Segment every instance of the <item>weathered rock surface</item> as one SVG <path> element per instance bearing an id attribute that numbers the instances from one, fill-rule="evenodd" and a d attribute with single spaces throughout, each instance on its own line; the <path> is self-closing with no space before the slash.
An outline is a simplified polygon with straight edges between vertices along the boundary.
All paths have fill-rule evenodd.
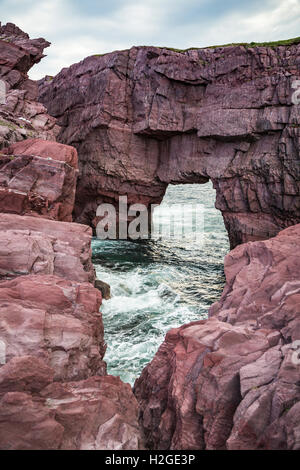
<path id="1" fill-rule="evenodd" d="M 38 218 L 0 214 L 2 229 L 0 239 L 0 258 L 1 274 L 17 276 L 14 280 L 0 281 L 0 449 L 16 450 L 31 449 L 71 449 L 75 450 L 94 449 L 143 449 L 143 436 L 138 423 L 138 405 L 130 386 L 121 382 L 119 378 L 106 375 L 106 365 L 103 359 L 106 347 L 101 314 L 99 310 L 102 299 L 101 292 L 90 283 L 67 280 L 44 272 L 56 270 L 55 262 L 61 275 L 70 276 L 77 277 L 78 266 L 71 263 L 72 255 L 79 265 L 79 253 L 90 246 L 91 228 L 82 225 L 51 221 Z M 70 246 L 64 240 L 65 230 L 69 231 Z M 20 230 L 4 230 L 14 225 L 19 226 Z M 26 270 L 37 274 L 20 275 Z M 12 258 L 6 261 L 10 247 Z M 49 257 L 50 246 L 54 252 Z M 27 226 L 33 230 L 21 230 Z M 44 232 L 34 231 L 43 228 Z"/>
<path id="2" fill-rule="evenodd" d="M 281 231 L 276 237 L 266 241 L 246 244 L 237 247 L 225 257 L 224 266 L 226 277 L 226 286 L 219 302 L 215 303 L 210 310 L 210 316 L 215 316 L 220 320 L 235 324 L 247 323 L 257 328 L 270 328 L 280 330 L 286 342 L 300 339 L 300 313 L 299 309 L 300 291 L 300 259 L 297 255 L 300 245 L 300 224 Z"/>
<path id="3" fill-rule="evenodd" d="M 299 170 L 300 106 L 292 104 L 293 82 L 300 78 L 299 45 L 267 47 L 234 46 L 189 50 L 183 53 L 156 47 L 134 47 L 130 50 L 89 57 L 81 62 L 63 70 L 52 80 L 40 81 L 40 99 L 62 127 L 58 137 L 60 142 L 74 146 L 78 149 L 80 174 L 75 209 L 76 221 L 94 225 L 99 220 L 95 216 L 97 205 L 103 202 L 111 202 L 117 206 L 117 196 L 127 194 L 129 203 L 140 202 L 147 205 L 161 202 L 168 183 L 202 183 L 211 179 L 217 192 L 216 206 L 222 211 L 232 247 L 243 242 L 270 238 L 282 229 L 300 222 Z"/>
<path id="4" fill-rule="evenodd" d="M 171 330 L 152 361 L 144 370 L 135 384 L 135 393 L 141 408 L 141 420 L 149 448 L 165 449 L 300 449 L 300 321 L 299 306 L 300 284 L 300 265 L 296 254 L 300 245 L 300 224 L 280 232 L 275 238 L 265 241 L 252 242 L 239 246 L 227 255 L 225 262 L 226 286 L 220 301 L 211 307 L 209 319 L 196 322 Z"/>
<path id="5" fill-rule="evenodd" d="M 37 450 L 52 449 L 75 450 L 138 449 L 144 447 L 138 425 L 138 412 L 137 403 L 129 385 L 121 382 L 119 378 L 110 376 L 95 376 L 85 380 L 65 383 L 53 382 L 53 370 L 46 365 L 43 360 L 30 356 L 23 356 L 13 359 L 0 369 L 0 448 L 7 450 Z"/>
<path id="6" fill-rule="evenodd" d="M 28 138 L 36 137 L 48 140 L 54 140 L 59 130 L 55 119 L 47 114 L 47 110 L 41 103 L 37 102 L 38 92 L 38 88 L 37 83 L 29 79 L 27 73 L 30 68 L 44 57 L 43 50 L 51 44 L 41 38 L 31 40 L 29 36 L 13 24 L 9 23 L 2 26 L 0 22 L 0 80 L 5 82 L 6 92 L 6 97 L 2 104 L 2 95 L 0 102 L 0 149 L 6 147 L 12 143 Z"/>
<path id="7" fill-rule="evenodd" d="M 48 275 L 27 275 L 8 281 L 1 281 L 0 286 L 0 336 L 6 347 L 6 361 L 10 361 L 13 357 L 27 355 L 40 357 L 50 366 L 54 369 L 54 378 L 61 381 L 70 380 L 80 380 L 96 374 L 105 375 L 106 368 L 103 359 L 105 348 L 102 319 L 99 309 L 101 304 L 101 293 L 89 283 L 78 283 L 65 280 L 59 277 Z"/>
<path id="8" fill-rule="evenodd" d="M 91 227 L 71 223 L 78 167 L 77 154 L 75 148 L 54 142 L 58 129 L 55 118 L 48 115 L 44 106 L 36 101 L 38 88 L 36 83 L 28 79 L 27 70 L 43 57 L 43 49 L 49 45 L 44 39 L 32 40 L 15 25 L 8 24 L 0 28 L 0 79 L 6 83 L 6 101 L 0 104 L 0 379 L 0 449 L 137 449 L 143 447 L 143 439 L 138 422 L 138 406 L 130 386 L 121 382 L 119 378 L 106 375 L 106 365 L 103 359 L 105 348 L 102 316 L 99 310 L 102 299 L 99 289 L 94 288 L 95 274 L 91 259 Z M 109 286 L 102 282 L 102 290 L 109 296 Z"/>
<path id="9" fill-rule="evenodd" d="M 22 84 L 28 79 L 27 74 L 28 70 L 35 64 L 39 62 L 44 57 L 43 50 L 47 47 L 49 47 L 50 43 L 42 38 L 30 40 L 29 35 L 15 25 L 11 23 L 1 26 L 1 22 L 0 24 L 1 65 L 0 73 L 11 87 Z"/>
<path id="10" fill-rule="evenodd" d="M 79 153 L 80 180 L 75 212 L 77 220 L 96 225 L 96 206 L 103 201 L 117 203 L 119 194 L 127 194 L 129 202 L 160 203 L 168 183 L 205 182 L 211 178 L 217 191 L 217 207 L 222 211 L 232 246 L 248 240 L 265 239 L 300 220 L 299 163 L 300 111 L 291 101 L 293 80 L 299 77 L 299 45 L 273 48 L 243 46 L 196 50 L 181 53 L 157 48 L 138 48 L 90 58 L 61 72 L 54 80 L 40 82 L 40 96 L 62 126 L 59 141 L 76 146 Z M 135 449 L 143 447 L 143 437 L 138 424 L 137 403 L 129 386 L 106 374 L 100 292 L 91 285 L 95 278 L 91 262 L 90 231 L 86 226 L 55 221 L 70 221 L 74 203 L 77 166 L 76 151 L 70 147 L 52 142 L 59 131 L 55 118 L 48 115 L 44 106 L 36 102 L 38 86 L 27 77 L 28 69 L 41 59 L 48 44 L 44 39 L 32 40 L 16 26 L 9 24 L 0 28 L 0 78 L 7 83 L 6 103 L 0 105 L 0 200 L 0 211 L 14 214 L 0 214 L 0 322 L 1 357 L 6 363 L 0 366 L 0 449 Z M 273 239 L 239 246 L 226 257 L 225 266 L 227 284 L 220 301 L 211 308 L 209 320 L 192 323 L 170 331 L 155 357 L 135 383 L 135 393 L 141 408 L 140 420 L 149 448 L 172 449 L 300 449 L 300 386 L 299 361 L 300 321 L 298 308 L 300 291 L 300 265 L 295 256 L 300 246 L 300 225 L 286 229 Z"/>
<path id="11" fill-rule="evenodd" d="M 106 365 L 102 358 L 106 347 L 104 343 L 102 317 L 99 309 L 101 302 L 101 293 L 89 283 L 75 283 L 52 275 L 28 275 L 19 277 L 13 280 L 0 282 L 0 327 L 1 351 L 5 358 L 5 363 L 0 366 L 0 446 L 1 450 L 52 449 L 95 450 L 106 449 L 136 449 L 143 448 L 143 439 L 138 422 L 138 406 L 129 384 L 123 384 L 119 378 L 106 375 Z"/>
<path id="12" fill-rule="evenodd" d="M 26 140 L 10 145 L 8 149 L 5 149 L 4 153 L 8 154 L 21 156 L 26 155 L 36 155 L 49 160 L 50 159 L 59 161 L 67 164 L 71 167 L 76 170 L 78 169 L 78 159 L 77 152 L 75 148 L 70 146 L 61 144 L 57 142 L 43 140 L 41 139 L 26 139 Z"/>
<path id="13" fill-rule="evenodd" d="M 74 205 L 77 174 L 77 154 L 74 148 L 54 142 L 45 141 L 40 139 L 29 139 L 12 145 L 0 155 L 0 211 L 3 212 L 32 215 L 36 215 L 55 220 L 72 221 L 72 213 Z"/>
<path id="14" fill-rule="evenodd" d="M 59 129 L 56 123 L 56 119 L 48 115 L 45 107 L 40 103 L 36 101 L 38 94 L 38 84 L 28 79 L 27 73 L 29 69 L 43 57 L 43 50 L 51 44 L 41 38 L 32 40 L 28 36 L 12 23 L 0 27 L 0 78 L 1 82 L 0 113 L 0 166 L 0 211 L 24 214 L 34 214 L 58 220 L 71 221 L 75 195 L 77 172 L 77 154 L 74 148 L 46 140 L 54 141 Z M 6 90 L 6 96 L 2 96 L 4 83 Z"/>
<path id="15" fill-rule="evenodd" d="M 63 278 L 78 282 L 89 282 L 93 284 L 95 280 L 95 274 L 91 259 L 91 228 L 80 224 L 53 221 L 34 217 L 0 213 L 0 279 L 8 279 L 18 275 L 33 274 L 54 274 Z"/>

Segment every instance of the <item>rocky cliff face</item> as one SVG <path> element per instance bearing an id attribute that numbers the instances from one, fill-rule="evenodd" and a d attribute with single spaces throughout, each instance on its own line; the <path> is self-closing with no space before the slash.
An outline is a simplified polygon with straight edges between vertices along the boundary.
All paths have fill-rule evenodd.
<path id="1" fill-rule="evenodd" d="M 43 50 L 51 44 L 42 38 L 33 40 L 16 26 L 9 23 L 2 27 L 0 22 L 0 211 L 21 214 L 32 214 L 59 220 L 71 221 L 74 203 L 77 172 L 77 156 L 76 149 L 53 142 L 46 143 L 45 140 L 55 141 L 59 128 L 56 123 L 56 119 L 49 115 L 45 107 L 37 101 L 38 91 L 38 84 L 28 78 L 28 70 L 43 57 Z"/>
<path id="2" fill-rule="evenodd" d="M 33 274 L 49 274 L 59 276 L 66 279 L 78 282 L 88 282 L 94 285 L 95 273 L 91 258 L 92 254 L 91 245 L 91 228 L 81 224 L 73 224 L 47 220 L 41 218 L 11 214 L 0 213 L 0 280 L 12 279 L 20 275 Z"/>
<path id="3" fill-rule="evenodd" d="M 54 141 L 59 127 L 43 106 L 36 102 L 36 85 L 27 79 L 27 70 L 41 58 L 47 42 L 42 39 L 32 40 L 16 26 L 9 24 L 0 28 L 0 78 L 5 79 L 8 91 L 6 103 L 0 105 L 1 120 L 0 191 L 0 449 L 143 449 L 145 435 L 148 447 L 162 449 L 300 449 L 299 314 L 299 266 L 300 224 L 287 228 L 270 240 L 252 242 L 236 247 L 225 259 L 226 286 L 220 300 L 210 308 L 210 319 L 192 323 L 170 331 L 153 360 L 136 380 L 134 392 L 118 378 L 106 375 L 104 335 L 100 308 L 102 296 L 94 286 L 95 276 L 91 260 L 91 228 L 70 222 L 73 209 L 77 171 L 77 151 L 64 143 L 75 145 L 78 151 L 80 175 L 75 213 L 77 220 L 95 224 L 96 205 L 103 201 L 116 202 L 119 194 L 128 194 L 130 202 L 160 202 L 168 183 L 204 182 L 211 178 L 217 190 L 217 205 L 222 210 L 232 246 L 247 240 L 268 238 L 284 227 L 299 222 L 299 108 L 291 103 L 292 82 L 299 73 L 299 45 L 271 48 L 240 46 L 179 52 L 146 47 L 90 58 L 61 72 L 55 79 L 40 82 L 40 92 L 52 115 L 60 119 L 60 145 Z"/>
<path id="4" fill-rule="evenodd" d="M 79 177 L 74 216 L 78 222 L 96 225 L 95 211 L 102 201 L 116 203 L 119 195 L 128 194 L 128 202 L 160 203 L 168 183 L 202 183 L 211 179 L 217 192 L 216 206 L 222 211 L 232 247 L 242 242 L 269 238 L 284 228 L 300 221 L 299 172 L 300 107 L 292 104 L 293 83 L 300 75 L 300 43 L 288 46 L 268 47 L 233 46 L 190 50 L 183 52 L 151 47 L 135 47 L 130 50 L 89 57 L 81 62 L 63 70 L 52 80 L 43 80 L 40 84 L 40 99 L 47 107 L 49 113 L 57 118 L 61 128 L 58 139 L 62 143 L 75 146 L 79 156 Z"/>
<path id="5" fill-rule="evenodd" d="M 77 175 L 77 151 L 72 147 L 39 139 L 27 139 L 11 145 L 0 152 L 0 208 L 2 212 L 33 215 L 55 220 L 72 221 L 72 213 L 74 205 Z"/>
<path id="6" fill-rule="evenodd" d="M 226 284 L 221 300 L 210 308 L 210 319 L 196 322 L 169 331 L 163 343 L 152 361 L 144 370 L 135 384 L 135 393 L 141 408 L 141 422 L 150 448 L 170 449 L 300 449 L 300 325 L 299 306 L 300 284 L 299 276 L 300 268 L 299 258 L 295 254 L 300 244 L 300 224 L 283 230 L 274 238 L 267 241 L 252 242 L 239 246 L 229 253 L 225 259 Z"/>
<path id="7" fill-rule="evenodd" d="M 29 79 L 27 73 L 32 66 L 40 61 L 43 56 L 43 50 L 51 44 L 42 38 L 31 40 L 29 36 L 13 24 L 9 23 L 2 26 L 0 22 L 0 71 L 1 89 L 0 112 L 0 150 L 14 142 L 29 138 L 37 137 L 42 139 L 55 140 L 57 134 L 59 129 L 54 118 L 48 115 L 46 109 L 42 104 L 37 101 L 38 91 L 37 83 Z M 2 96 L 4 86 L 6 93 L 5 100 Z"/>
<path id="8" fill-rule="evenodd" d="M 118 378 L 106 375 L 106 364 L 103 359 L 106 348 L 101 311 L 102 294 L 94 286 L 95 274 L 91 259 L 91 227 L 71 222 L 74 204 L 77 174 L 77 153 L 75 148 L 54 142 L 58 127 L 55 119 L 47 114 L 45 107 L 36 101 L 37 84 L 28 80 L 27 72 L 32 65 L 41 59 L 43 50 L 49 43 L 42 39 L 32 40 L 16 26 L 9 24 L 0 28 L 0 79 L 5 81 L 8 90 L 5 103 L 0 104 L 0 342 L 0 449 L 137 449 L 143 447 L 143 439 L 138 423 L 138 405 L 130 387 Z"/>

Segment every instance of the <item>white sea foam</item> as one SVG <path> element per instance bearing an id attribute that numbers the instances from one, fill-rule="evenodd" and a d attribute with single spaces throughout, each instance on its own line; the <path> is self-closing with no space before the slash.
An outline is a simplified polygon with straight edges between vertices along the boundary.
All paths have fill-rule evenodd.
<path id="1" fill-rule="evenodd" d="M 135 243 L 124 241 L 93 241 L 94 262 L 98 278 L 110 284 L 112 297 L 109 301 L 103 301 L 102 310 L 105 329 L 105 337 L 108 347 L 105 358 L 108 364 L 108 372 L 114 375 L 120 375 L 122 380 L 132 383 L 144 367 L 152 358 L 170 328 L 207 317 L 208 307 L 220 296 L 224 283 L 223 258 L 229 248 L 228 241 L 221 214 L 214 207 L 215 192 L 210 184 L 204 185 L 190 185 L 170 186 L 160 208 L 162 218 L 168 217 L 163 204 L 196 202 L 205 205 L 205 217 L 204 221 L 205 239 L 204 245 L 200 246 L 189 238 L 174 240 L 151 241 L 143 243 Z M 192 226 L 186 226 L 186 232 L 192 231 Z"/>

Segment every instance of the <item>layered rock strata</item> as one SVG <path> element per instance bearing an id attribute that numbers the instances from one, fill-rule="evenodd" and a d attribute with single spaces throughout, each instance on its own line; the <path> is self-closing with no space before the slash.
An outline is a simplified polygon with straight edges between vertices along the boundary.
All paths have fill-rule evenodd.
<path id="1" fill-rule="evenodd" d="M 128 450 L 137 449 L 141 446 L 140 433 L 137 423 L 137 407 L 130 386 L 121 382 L 119 378 L 111 376 L 94 376 L 89 379 L 64 383 L 52 381 L 53 371 L 43 360 L 30 356 L 22 356 L 14 359 L 0 369 L 0 437 L 1 449 L 10 450 L 53 450 L 57 449 L 70 450 Z"/>
<path id="2" fill-rule="evenodd" d="M 102 362 L 105 350 L 104 336 L 102 318 L 99 310 L 101 303 L 101 294 L 88 283 L 77 283 L 52 275 L 27 275 L 8 281 L 0 283 L 0 338 L 6 345 L 6 357 L 7 369 L 12 358 L 29 355 L 36 356 L 44 360 L 54 371 L 54 379 L 58 381 L 80 380 L 93 375 L 105 375 L 106 371 L 105 363 Z"/>
<path id="3" fill-rule="evenodd" d="M 79 182 L 75 214 L 76 220 L 96 226 L 96 206 L 103 201 L 117 205 L 119 195 L 128 194 L 128 203 L 141 202 L 147 205 L 160 202 L 169 183 L 203 183 L 211 179 L 217 191 L 217 207 L 222 211 L 232 247 L 244 241 L 267 239 L 287 226 L 299 223 L 299 108 L 293 101 L 294 80 L 299 77 L 299 44 L 274 47 L 231 46 L 179 52 L 149 47 L 91 57 L 63 71 L 55 78 L 40 81 L 40 94 L 51 115 L 36 101 L 37 85 L 28 80 L 27 72 L 32 65 L 40 60 L 47 42 L 42 39 L 32 40 L 15 25 L 0 26 L 0 79 L 5 80 L 7 91 L 5 103 L 0 105 L 1 159 L 0 170 L 3 195 L 0 208 L 0 229 L 0 449 L 143 449 L 144 434 L 150 449 L 300 449 L 299 312 L 299 263 L 296 256 L 300 242 L 300 225 L 288 228 L 274 238 L 240 245 L 225 260 L 226 286 L 220 300 L 210 308 L 210 318 L 171 330 L 153 360 L 135 383 L 135 398 L 129 386 L 115 377 L 107 376 L 103 359 L 105 348 L 101 312 L 101 293 L 95 287 L 90 247 L 91 231 L 87 226 L 71 223 L 76 181 L 76 150 L 54 142 L 58 130 L 60 142 L 76 146 L 79 156 Z M 110 295 L 106 285 L 97 283 L 106 297 Z M 59 132 L 55 116 L 62 127 Z"/>
<path id="4" fill-rule="evenodd" d="M 54 142 L 50 142 L 39 139 L 29 139 L 12 145 L 0 152 L 0 212 L 16 213 L 22 215 L 28 214 L 56 220 L 72 222 L 72 213 L 74 205 L 77 175 L 77 154 L 75 148 Z"/>
<path id="5" fill-rule="evenodd" d="M 128 203 L 142 203 L 147 206 L 161 201 L 168 184 L 213 182 L 217 194 L 216 205 L 222 212 L 232 248 L 243 242 L 270 238 L 286 227 L 300 222 L 299 171 L 300 108 L 296 103 L 296 80 L 300 78 L 300 43 L 285 46 L 268 47 L 245 45 L 176 51 L 155 47 L 134 47 L 130 50 L 113 52 L 102 56 L 92 56 L 63 70 L 52 80 L 40 81 L 40 99 L 47 107 L 49 113 L 57 118 L 61 128 L 58 138 L 60 142 L 76 147 L 79 157 L 79 177 L 75 208 L 76 221 L 96 226 L 98 219 L 96 215 L 97 205 L 109 201 L 118 208 L 118 196 L 128 195 Z"/>
<path id="6" fill-rule="evenodd" d="M 53 274 L 72 281 L 95 283 L 95 273 L 91 258 L 91 228 L 80 224 L 73 224 L 42 219 L 34 217 L 0 213 L 0 279 L 10 279 L 19 275 L 32 274 Z"/>

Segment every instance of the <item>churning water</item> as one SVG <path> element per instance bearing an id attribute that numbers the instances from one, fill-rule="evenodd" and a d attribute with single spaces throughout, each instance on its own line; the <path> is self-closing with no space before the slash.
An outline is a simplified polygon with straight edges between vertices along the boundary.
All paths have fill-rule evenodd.
<path id="1" fill-rule="evenodd" d="M 209 306 L 219 298 L 224 285 L 223 260 L 229 249 L 229 244 L 221 213 L 214 208 L 215 192 L 210 182 L 204 185 L 169 185 L 160 209 L 160 217 L 168 217 L 169 204 L 202 204 L 204 208 L 204 238 L 202 244 L 193 237 L 187 236 L 181 239 L 165 238 L 158 240 L 147 240 L 142 242 L 93 240 L 93 260 L 98 278 L 110 284 L 112 299 L 103 302 L 102 311 L 105 330 L 105 338 L 108 345 L 105 357 L 108 367 L 108 373 L 120 376 L 122 380 L 132 384 L 146 364 L 151 360 L 169 329 L 196 320 L 206 318 Z M 195 229 L 187 226 L 185 233 Z"/>

